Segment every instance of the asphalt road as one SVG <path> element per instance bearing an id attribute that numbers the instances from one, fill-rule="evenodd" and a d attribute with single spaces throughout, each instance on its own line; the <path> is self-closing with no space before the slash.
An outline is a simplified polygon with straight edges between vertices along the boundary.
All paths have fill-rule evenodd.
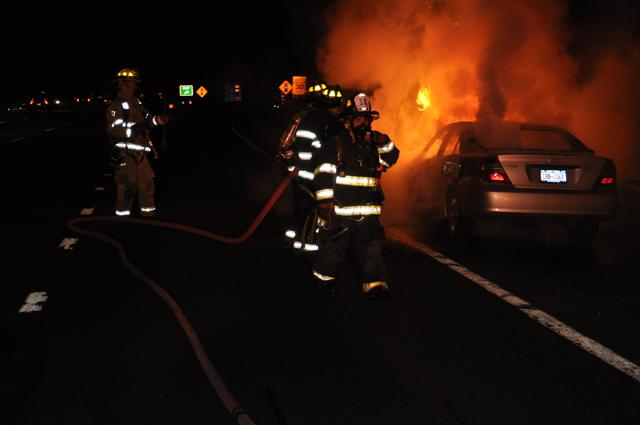
<path id="1" fill-rule="evenodd" d="M 229 390 L 255 424 L 367 424 L 516 424 L 640 424 L 640 376 L 633 366 L 640 365 L 640 290 L 637 285 L 639 242 L 627 212 L 605 224 L 594 246 L 580 252 L 571 249 L 561 232 L 550 229 L 516 231 L 486 226 L 472 242 L 461 244 L 417 234 L 397 223 L 387 223 L 388 237 L 385 256 L 394 299 L 385 303 L 370 302 L 360 293 L 356 269 L 348 265 L 340 279 L 340 292 L 327 295 L 312 285 L 308 260 L 282 249 L 280 235 L 291 207 L 287 192 L 258 229 L 244 244 L 229 244 L 178 231 L 129 223 L 97 222 L 82 226 L 118 240 L 135 266 L 172 295 L 194 327 L 209 358 Z M 0 268 L 1 386 L 0 424 L 226 424 L 234 421 L 203 372 L 186 337 L 168 305 L 124 268 L 115 249 L 103 242 L 75 234 L 64 225 L 74 216 L 113 216 L 113 186 L 105 162 L 102 115 L 100 110 L 89 113 L 14 115 L 0 117 L 0 143 L 3 159 L 4 267 Z M 244 233 L 285 175 L 278 165 L 243 142 L 231 129 L 231 124 L 257 146 L 271 153 L 282 122 L 277 112 L 263 113 L 237 105 L 223 105 L 215 110 L 177 114 L 167 128 L 165 148 L 156 163 L 159 221 L 179 223 L 233 238 Z M 35 304 L 40 311 L 21 312 L 30 293 Z M 587 340 L 607 349 L 600 358 L 592 353 Z M 620 370 L 619 358 L 632 368 Z"/>

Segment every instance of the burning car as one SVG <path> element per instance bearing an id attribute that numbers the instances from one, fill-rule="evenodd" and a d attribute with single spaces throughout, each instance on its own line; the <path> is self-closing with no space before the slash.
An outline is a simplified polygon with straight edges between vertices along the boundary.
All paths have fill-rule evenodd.
<path id="1" fill-rule="evenodd" d="M 618 201 L 615 163 L 611 159 L 599 156 L 576 137 L 564 129 L 554 126 L 520 122 L 480 122 L 460 121 L 444 126 L 436 132 L 410 166 L 411 187 L 418 192 L 412 209 L 422 216 L 429 218 L 428 222 L 442 224 L 451 237 L 471 236 L 475 225 L 484 220 L 505 219 L 509 224 L 549 222 L 563 225 L 574 239 L 588 241 L 596 237 L 600 221 L 613 218 L 617 211 Z"/>

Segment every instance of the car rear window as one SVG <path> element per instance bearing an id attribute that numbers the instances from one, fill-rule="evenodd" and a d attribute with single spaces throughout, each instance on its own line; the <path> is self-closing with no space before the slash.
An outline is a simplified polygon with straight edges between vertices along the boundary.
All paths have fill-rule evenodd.
<path id="1" fill-rule="evenodd" d="M 475 128 L 478 144 L 485 149 L 543 150 L 564 151 L 589 151 L 584 145 L 569 133 L 558 129 L 532 126 L 530 127 L 515 125 L 502 124 L 500 125 L 479 125 Z"/>
<path id="2" fill-rule="evenodd" d="M 574 146 L 571 140 L 559 132 L 552 130 L 525 130 L 520 130 L 520 149 L 547 150 L 558 150 L 569 151 L 574 150 Z"/>

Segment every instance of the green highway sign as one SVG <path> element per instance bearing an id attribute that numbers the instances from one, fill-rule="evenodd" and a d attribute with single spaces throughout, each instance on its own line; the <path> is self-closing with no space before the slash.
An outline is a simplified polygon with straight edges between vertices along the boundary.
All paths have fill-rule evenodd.
<path id="1" fill-rule="evenodd" d="M 179 95 L 182 96 L 193 96 L 194 91 L 193 90 L 193 85 L 180 85 L 179 88 Z"/>

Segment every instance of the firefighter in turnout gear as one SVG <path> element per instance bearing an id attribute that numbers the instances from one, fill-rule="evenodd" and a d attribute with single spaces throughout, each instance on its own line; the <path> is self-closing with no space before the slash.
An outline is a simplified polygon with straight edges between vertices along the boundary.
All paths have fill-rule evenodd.
<path id="1" fill-rule="evenodd" d="M 314 174 L 315 196 L 319 205 L 320 229 L 318 240 L 320 248 L 313 261 L 313 274 L 319 286 L 331 292 L 336 292 L 335 281 L 348 250 L 352 248 L 361 273 L 362 289 L 369 299 L 380 300 L 390 299 L 390 289 L 385 278 L 385 267 L 382 256 L 384 230 L 379 220 L 384 199 L 380 182 L 381 174 L 398 161 L 399 151 L 387 135 L 371 129 L 372 121 L 379 118 L 379 112 L 372 111 L 369 97 L 361 92 L 348 101 L 343 112 L 344 128 L 338 133 L 330 137 L 316 156 Z"/>
<path id="2" fill-rule="evenodd" d="M 321 147 L 328 136 L 337 132 L 340 128 L 340 122 L 338 118 L 342 105 L 342 89 L 338 86 L 328 86 L 321 81 L 309 87 L 305 97 L 306 108 L 295 115 L 281 138 L 278 157 L 286 161 L 289 172 L 297 167 L 298 173 L 294 180 L 293 191 L 294 211 L 285 230 L 285 241 L 297 252 L 315 253 L 319 248 L 315 240 L 317 220 L 316 204 L 314 195 L 315 191 L 313 183 L 314 173 L 314 154 Z"/>
<path id="3" fill-rule="evenodd" d="M 154 181 L 155 174 L 146 155 L 153 154 L 157 159 L 157 153 L 150 138 L 150 128 L 168 123 L 168 117 L 164 115 L 156 116 L 151 115 L 144 107 L 138 97 L 140 79 L 138 70 L 126 68 L 119 71 L 114 82 L 117 88 L 117 95 L 108 106 L 106 114 L 106 132 L 113 149 L 113 154 L 115 165 L 114 175 L 116 187 L 116 196 L 115 211 L 118 216 L 129 216 L 136 196 L 141 216 L 155 216 L 156 207 L 154 197 L 155 188 Z"/>

